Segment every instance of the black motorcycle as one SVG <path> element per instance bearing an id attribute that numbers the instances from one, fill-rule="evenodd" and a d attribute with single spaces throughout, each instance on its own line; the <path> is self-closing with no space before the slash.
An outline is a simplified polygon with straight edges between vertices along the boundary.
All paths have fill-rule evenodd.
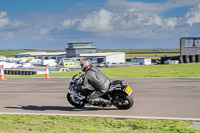
<path id="1" fill-rule="evenodd" d="M 98 105 L 94 105 L 97 106 L 106 107 L 114 105 L 115 106 L 119 109 L 124 109 L 122 110 L 129 109 L 133 106 L 134 102 L 134 100 L 131 94 L 132 92 L 132 90 L 130 86 L 126 84 L 125 84 L 123 80 L 116 80 L 111 82 L 110 87 L 108 90 L 101 98 L 112 101 L 111 102 L 111 105 L 104 105 L 106 104 L 102 102 L 102 103 Z M 85 89 L 79 89 L 81 84 L 83 80 L 83 76 L 80 72 L 79 74 L 74 75 L 71 80 L 69 86 L 69 90 L 67 94 L 67 99 L 71 105 L 75 106 L 73 107 L 81 108 L 85 106 L 85 105 L 89 105 L 87 100 L 87 96 L 94 92 L 95 88 L 89 83 L 86 84 Z"/>

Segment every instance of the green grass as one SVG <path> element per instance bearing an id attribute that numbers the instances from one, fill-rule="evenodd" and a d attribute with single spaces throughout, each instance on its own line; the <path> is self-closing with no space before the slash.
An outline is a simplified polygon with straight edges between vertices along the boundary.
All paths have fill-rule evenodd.
<path id="1" fill-rule="evenodd" d="M 200 77 L 200 63 L 190 63 L 186 64 L 180 64 L 162 65 L 156 65 L 142 66 L 128 67 L 122 68 L 118 68 L 102 69 L 103 73 L 104 73 L 109 77 Z"/>
<path id="2" fill-rule="evenodd" d="M 107 76 L 110 77 L 200 77 L 200 63 L 188 63 L 186 64 L 180 64 L 162 65 L 158 65 L 140 66 L 125 67 L 115 68 L 104 68 L 100 70 Z M 50 74 L 50 77 L 70 77 L 74 75 L 79 73 L 81 71 L 73 71 L 69 72 L 55 73 Z M 4 77 L 9 78 L 28 77 L 45 77 L 45 75 L 43 74 L 41 75 L 24 76 L 14 75 L 7 75 Z"/>
<path id="3" fill-rule="evenodd" d="M 121 119 L 107 118 L 85 117 L 73 117 L 59 116 L 27 115 L 0 115 L 0 132 L 7 133 L 11 133 L 15 132 L 20 133 L 31 132 L 36 133 L 40 132 L 47 133 L 67 133 L 65 132 L 72 133 L 108 133 L 112 132 L 115 133 L 137 133 L 164 132 L 162 133 L 171 132 L 175 133 L 182 132 L 187 132 L 196 133 L 200 132 L 200 129 L 196 129 L 188 128 L 192 125 L 197 122 L 193 121 L 168 120 L 161 120 L 139 119 Z"/>
<path id="4" fill-rule="evenodd" d="M 10 57 L 14 57 L 14 54 L 22 53 L 29 52 L 63 52 L 64 51 L 65 53 L 65 50 L 41 50 L 27 49 L 0 49 L 0 56 Z"/>
<path id="5" fill-rule="evenodd" d="M 178 49 L 98 49 L 97 52 L 125 52 L 126 54 L 126 59 L 129 59 L 137 57 L 138 58 L 147 58 L 156 59 L 160 59 L 161 56 L 171 55 L 172 56 L 179 56 L 180 54 L 180 50 Z"/>
<path id="6" fill-rule="evenodd" d="M 13 55 L 15 54 L 27 52 L 36 52 L 40 50 L 35 51 L 37 50 L 27 49 L 28 50 L 22 49 L 3 49 L 1 50 L 0 51 L 0 56 L 11 57 L 15 56 Z"/>
<path id="7" fill-rule="evenodd" d="M 130 54 L 135 53 L 139 53 L 137 52 L 141 53 L 144 53 L 155 52 L 153 53 L 158 52 L 178 52 L 181 50 L 177 49 L 97 49 L 97 52 L 126 52 L 127 54 L 130 53 Z"/>
<path id="8" fill-rule="evenodd" d="M 180 56 L 180 53 L 144 53 L 146 54 L 142 53 L 140 54 L 136 53 L 134 54 L 126 54 L 126 59 L 135 58 L 135 57 L 138 58 L 148 58 L 155 59 L 159 59 L 163 56 Z"/>
<path id="9" fill-rule="evenodd" d="M 179 55 L 179 49 L 97 49 L 97 52 L 125 52 L 126 54 L 126 59 L 135 58 L 133 57 L 142 58 L 147 58 L 149 55 L 149 58 L 156 59 L 160 59 L 161 55 L 162 56 L 168 55 L 175 56 Z M 27 49 L 0 49 L 0 56 L 13 57 L 14 57 L 14 54 L 29 52 L 61 52 L 65 52 L 65 50 L 43 50 Z"/>
<path id="10" fill-rule="evenodd" d="M 125 52 L 126 54 L 126 59 L 135 58 L 133 57 L 142 58 L 147 58 L 149 55 L 149 58 L 154 59 L 160 59 L 160 56 L 171 55 L 171 56 L 175 56 L 179 55 L 179 49 L 97 49 L 97 52 Z M 27 49 L 0 49 L 0 56 L 10 57 L 14 57 L 14 54 L 29 52 L 61 52 L 65 52 L 65 50 L 43 50 Z"/>

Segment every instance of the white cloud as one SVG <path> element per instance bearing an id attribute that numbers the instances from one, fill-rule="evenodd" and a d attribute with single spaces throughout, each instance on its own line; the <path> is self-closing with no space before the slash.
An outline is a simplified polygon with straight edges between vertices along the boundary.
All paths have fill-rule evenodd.
<path id="1" fill-rule="evenodd" d="M 200 3 L 197 7 L 196 5 L 196 8 L 192 8 L 191 11 L 186 14 L 187 22 L 191 27 L 194 23 L 200 23 Z"/>
<path id="2" fill-rule="evenodd" d="M 113 17 L 113 13 L 104 9 L 102 9 L 97 12 L 96 11 L 91 14 L 89 14 L 86 18 L 81 21 L 78 29 L 81 31 L 100 32 L 102 32 L 107 31 L 111 29 L 112 29 L 112 25 L 111 25 Z"/>
<path id="3" fill-rule="evenodd" d="M 165 11 L 179 7 L 189 6 L 193 6 L 200 2 L 199 0 L 189 0 L 191 1 L 185 0 L 168 0 L 162 3 L 151 3 L 137 2 L 133 2 L 126 0 L 108 0 L 105 7 L 107 9 L 102 9 L 89 14 L 84 18 L 79 21 L 77 25 L 78 25 L 77 29 L 81 31 L 88 32 L 95 32 L 99 35 L 106 36 L 113 36 L 130 37 L 134 38 L 135 37 L 150 37 L 158 35 L 159 36 L 167 34 L 170 36 L 178 35 L 178 31 L 179 33 L 180 36 L 183 32 L 180 27 L 185 26 L 186 20 L 184 17 L 175 17 L 165 18 L 161 16 L 161 13 L 165 12 Z M 198 11 L 197 9 L 190 11 L 187 16 L 188 18 L 187 24 L 188 22 L 191 26 L 194 23 L 200 23 L 200 6 L 198 6 Z M 72 20 L 65 21 L 67 26 L 70 26 Z M 188 28 L 183 28 L 186 30 L 191 30 Z"/>
<path id="4" fill-rule="evenodd" d="M 99 36 L 119 37 L 138 38 L 136 37 L 143 38 L 150 38 L 160 36 L 169 36 L 173 36 L 178 33 L 177 29 L 186 23 L 185 18 L 175 18 L 177 17 L 170 18 L 166 18 L 162 17 L 161 13 L 167 10 L 177 7 L 187 6 L 192 4 L 197 3 L 197 0 L 192 0 L 189 2 L 186 0 L 182 0 L 182 3 L 178 0 L 169 0 L 163 3 L 153 3 L 133 2 L 126 0 L 108 0 L 107 5 L 109 4 L 110 8 L 106 7 L 99 10 L 97 10 L 87 14 L 88 15 L 81 14 L 76 17 L 72 15 L 73 19 L 68 16 L 68 17 L 64 19 L 60 19 L 59 22 L 50 24 L 47 23 L 45 27 L 41 25 L 45 24 L 33 23 L 33 27 L 28 29 L 34 34 L 38 33 L 43 34 L 53 35 L 54 34 L 67 33 L 70 29 L 74 29 L 77 33 L 78 31 L 85 32 L 95 32 L 94 36 L 98 35 Z M 189 18 L 195 17 L 194 12 L 190 11 L 188 17 L 188 22 L 191 26 L 195 22 L 199 21 L 191 21 Z M 6 16 L 5 13 L 1 16 Z M 54 30 L 56 32 L 50 32 Z M 193 11 L 197 11 L 196 9 Z"/>
<path id="5" fill-rule="evenodd" d="M 149 36 L 150 37 L 154 36 L 160 32 L 169 31 L 174 29 L 174 28 L 178 23 L 178 18 L 164 18 L 155 13 L 151 13 L 139 12 L 135 11 L 135 9 L 131 8 L 133 9 L 128 9 L 123 12 L 119 13 L 115 13 L 104 9 L 99 10 L 87 15 L 85 18 L 71 20 L 73 19 L 65 19 L 61 24 L 63 27 L 68 28 L 73 26 L 77 24 L 75 28 L 76 28 L 80 31 L 89 32 L 95 32 L 99 34 L 97 35 L 108 36 L 117 36 L 134 38 L 135 37 L 145 37 Z"/>
<path id="6" fill-rule="evenodd" d="M 9 19 L 7 17 L 7 12 L 6 11 L 2 11 L 1 13 L 0 11 L 0 28 L 3 27 L 9 23 Z"/>
<path id="7" fill-rule="evenodd" d="M 44 34 L 45 34 L 49 33 L 51 29 L 49 28 L 43 28 L 41 29 L 40 29 L 39 33 L 43 35 Z"/>
<path id="8" fill-rule="evenodd" d="M 22 25 L 23 24 L 19 21 L 16 21 L 12 22 L 11 28 L 12 27 L 18 27 Z"/>
<path id="9" fill-rule="evenodd" d="M 76 16 L 74 15 L 69 15 L 66 19 L 66 14 L 59 15 L 51 14 L 40 14 L 36 13 L 32 15 L 28 15 L 19 20 L 18 19 L 10 21 L 7 16 L 7 12 L 5 11 L 0 12 L 0 28 L 6 25 L 5 30 L 6 28 L 14 34 L 4 35 L 4 36 L 17 37 L 26 36 L 30 36 L 30 38 L 34 38 L 38 37 L 38 41 L 40 38 L 49 37 L 49 38 L 56 37 L 60 38 L 63 36 L 68 36 L 70 30 L 73 29 L 73 33 L 78 33 L 76 36 L 80 35 L 84 32 L 93 32 L 94 37 L 99 36 L 113 37 L 136 38 L 154 38 L 170 36 L 170 37 L 182 35 L 182 33 L 187 34 L 191 33 L 190 31 L 195 28 L 194 23 L 200 23 L 200 5 L 194 8 L 184 17 L 176 18 L 178 17 L 164 18 L 161 13 L 173 8 L 186 6 L 195 4 L 200 2 L 199 0 L 168 0 L 162 3 L 155 3 L 133 2 L 126 0 L 108 0 L 107 4 L 102 9 L 91 12 L 87 14 L 81 13 Z M 4 32 L 5 34 L 9 33 Z M 1 36 L 4 34 L 0 34 Z"/>
<path id="10" fill-rule="evenodd" d="M 169 18 L 165 20 L 166 26 L 169 27 L 174 28 L 177 24 L 177 22 L 178 18 Z"/>
<path id="11" fill-rule="evenodd" d="M 0 18 L 0 27 L 3 27 L 9 23 L 9 19 L 7 18 Z"/>
<path id="12" fill-rule="evenodd" d="M 199 3 L 199 0 L 167 0 L 166 2 L 158 3 L 151 3 L 137 2 L 125 0 L 108 0 L 106 5 L 110 7 L 115 7 L 125 9 L 123 8 L 128 9 L 133 9 L 139 11 L 147 11 L 160 12 L 168 10 L 174 8 L 188 6 L 194 5 Z"/>
<path id="13" fill-rule="evenodd" d="M 1 13 L 0 11 L 0 18 L 7 16 L 7 12 L 6 11 L 2 11 Z"/>
<path id="14" fill-rule="evenodd" d="M 72 22 L 73 21 L 69 19 L 65 19 L 67 20 L 63 20 L 65 21 L 61 23 L 63 27 L 67 27 L 71 26 Z"/>
<path id="15" fill-rule="evenodd" d="M 133 12 L 137 10 L 134 8 L 130 8 L 125 11 L 129 12 Z"/>
<path id="16" fill-rule="evenodd" d="M 79 18 L 78 18 L 73 20 L 69 19 L 66 19 L 61 23 L 62 27 L 67 28 L 71 27 L 78 23 L 78 22 L 82 20 Z"/>
<path id="17" fill-rule="evenodd" d="M 147 19 L 147 23 L 144 24 L 148 25 L 152 25 L 155 24 L 159 26 L 162 26 L 163 25 L 163 21 L 162 18 L 157 15 L 154 15 L 149 18 L 145 18 Z"/>

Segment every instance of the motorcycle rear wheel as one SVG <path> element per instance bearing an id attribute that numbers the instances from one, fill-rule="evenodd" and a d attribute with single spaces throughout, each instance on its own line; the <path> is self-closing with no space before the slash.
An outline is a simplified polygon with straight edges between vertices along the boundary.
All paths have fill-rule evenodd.
<path id="1" fill-rule="evenodd" d="M 134 100 L 132 96 L 131 95 L 127 95 L 125 92 L 121 91 L 118 91 L 114 93 L 113 96 L 113 101 L 112 101 L 114 105 L 115 106 L 119 109 L 125 110 L 129 109 L 133 106 L 134 102 Z"/>
<path id="2" fill-rule="evenodd" d="M 85 105 L 86 104 L 82 101 L 81 100 L 79 104 L 78 104 L 74 102 L 73 103 L 72 96 L 70 93 L 67 93 L 67 99 L 71 105 L 73 105 L 75 107 L 79 108 L 83 108 Z"/>

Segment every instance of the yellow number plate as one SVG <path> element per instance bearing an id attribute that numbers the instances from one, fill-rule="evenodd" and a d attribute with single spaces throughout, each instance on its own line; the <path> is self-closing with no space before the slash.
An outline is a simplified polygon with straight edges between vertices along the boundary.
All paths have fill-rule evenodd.
<path id="1" fill-rule="evenodd" d="M 129 96 L 132 92 L 132 90 L 130 86 L 128 85 L 125 90 L 125 91 Z"/>

